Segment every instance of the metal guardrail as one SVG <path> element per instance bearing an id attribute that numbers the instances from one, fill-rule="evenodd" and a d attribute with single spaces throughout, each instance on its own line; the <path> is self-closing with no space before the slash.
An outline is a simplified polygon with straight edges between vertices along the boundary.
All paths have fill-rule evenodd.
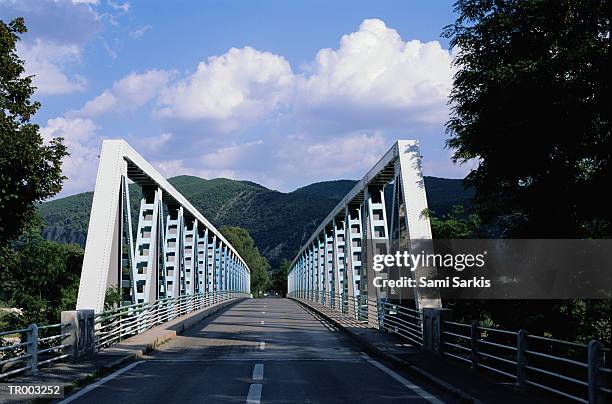
<path id="1" fill-rule="evenodd" d="M 587 344 L 565 341 L 541 336 L 531 335 L 525 330 L 514 331 L 480 326 L 475 322 L 471 324 L 444 320 L 441 327 L 440 344 L 440 352 L 445 356 L 468 364 L 474 369 L 483 369 L 512 380 L 520 387 L 531 386 L 581 403 L 599 403 L 609 399 L 610 393 L 611 371 L 609 361 L 610 349 L 604 346 L 600 341 L 594 340 Z M 369 310 L 376 308 L 378 329 L 393 333 L 417 345 L 423 346 L 423 337 L 426 332 L 422 312 L 382 300 L 375 301 L 312 291 L 296 291 L 288 294 L 288 297 L 314 302 L 342 313 L 362 323 L 367 323 Z"/>
<path id="2" fill-rule="evenodd" d="M 482 368 L 513 380 L 521 387 L 529 385 L 574 401 L 586 403 L 599 402 L 602 394 L 609 395 L 610 369 L 607 363 L 610 348 L 605 348 L 601 342 L 594 340 L 587 344 L 566 341 L 529 334 L 526 330 L 513 331 L 479 326 L 476 322 L 469 324 L 449 321 L 445 321 L 442 334 L 443 355 L 468 363 L 473 369 Z"/>
<path id="3" fill-rule="evenodd" d="M 0 332 L 0 379 L 27 371 L 34 373 L 41 367 L 63 359 L 71 355 L 64 350 L 69 346 L 63 343 L 63 338 L 71 334 L 61 330 L 66 324 L 59 323 L 50 325 L 40 326 L 33 324 L 26 328 Z"/>
<path id="4" fill-rule="evenodd" d="M 395 334 L 419 346 L 423 346 L 423 322 L 421 312 L 413 309 L 386 301 L 369 299 L 365 296 L 352 297 L 339 294 L 310 291 L 296 291 L 288 294 L 289 297 L 311 301 L 322 305 L 347 316 L 351 319 L 363 324 L 369 323 L 380 330 Z M 372 321 L 368 321 L 370 314 Z"/>
<path id="5" fill-rule="evenodd" d="M 245 293 L 237 291 L 219 291 L 180 296 L 175 298 L 167 298 L 148 303 L 144 303 L 121 307 L 98 314 L 94 317 L 95 331 L 95 346 L 97 350 L 110 346 L 128 337 L 139 334 L 156 326 L 197 310 L 205 308 L 217 303 L 241 297 L 248 297 Z"/>
<path id="6" fill-rule="evenodd" d="M 94 323 L 95 351 L 101 350 L 134 335 L 139 334 L 156 326 L 197 310 L 202 309 L 221 302 L 250 295 L 237 291 L 219 291 L 161 299 L 153 302 L 124 306 L 94 315 Z M 25 372 L 36 373 L 40 367 L 62 360 L 72 355 L 72 345 L 65 342 L 66 338 L 71 336 L 73 331 L 70 323 L 58 323 L 56 324 L 40 326 L 33 324 L 26 328 L 0 332 L 0 379 Z"/>

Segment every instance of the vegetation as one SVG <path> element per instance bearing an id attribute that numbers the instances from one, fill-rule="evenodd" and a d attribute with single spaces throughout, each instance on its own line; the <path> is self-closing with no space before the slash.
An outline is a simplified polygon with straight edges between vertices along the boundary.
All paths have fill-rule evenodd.
<path id="1" fill-rule="evenodd" d="M 41 234 L 41 222 L 35 218 L 21 237 L 10 245 L 0 247 L 0 307 L 11 308 L 3 317 L 4 327 L 15 328 L 33 323 L 46 324 L 60 321 L 61 310 L 73 310 L 76 304 L 83 254 L 83 250 L 77 244 L 64 244 L 45 240 Z"/>
<path id="2" fill-rule="evenodd" d="M 271 269 L 267 259 L 261 255 L 248 231 L 242 228 L 225 226 L 218 229 L 245 261 L 251 272 L 251 293 L 255 296 L 261 296 L 267 288 L 269 284 L 268 270 Z"/>
<path id="3" fill-rule="evenodd" d="M 480 229 L 481 223 L 480 218 L 475 213 L 466 213 L 464 207 L 460 205 L 455 205 L 451 211 L 440 218 L 435 217 L 435 212 L 431 211 L 426 212 L 430 219 L 433 237 L 436 239 L 462 239 L 474 237 Z"/>
<path id="4" fill-rule="evenodd" d="M 39 126 L 29 122 L 41 105 L 29 98 L 35 93 L 31 77 L 24 76 L 24 62 L 16 55 L 16 44 L 26 29 L 23 19 L 18 18 L 8 24 L 0 20 L 0 225 L 0 325 L 3 329 L 18 328 L 33 323 L 46 324 L 60 320 L 60 311 L 75 308 L 83 250 L 76 244 L 62 244 L 45 240 L 41 234 L 42 222 L 36 212 L 36 207 L 39 202 L 60 192 L 62 184 L 61 159 L 68 154 L 61 138 L 49 139 L 46 145 L 39 131 Z"/>
<path id="5" fill-rule="evenodd" d="M 459 0 L 455 5 L 457 21 L 445 29 L 445 34 L 459 51 L 456 61 L 459 70 L 454 79 L 454 87 L 451 95 L 452 115 L 447 127 L 450 138 L 447 145 L 454 150 L 454 160 L 478 159 L 480 165 L 466 177 L 466 183 L 474 187 L 477 212 L 486 224 L 503 217 L 508 219 L 507 234 L 514 237 L 570 238 L 575 237 L 610 237 L 612 233 L 611 199 L 601 192 L 609 186 L 611 142 L 610 133 L 610 25 L 609 2 L 605 0 L 520 0 L 502 1 L 480 0 Z"/>
<path id="6" fill-rule="evenodd" d="M 601 193 L 609 181 L 610 165 L 610 128 L 609 67 L 610 37 L 609 2 L 601 0 L 557 1 L 524 0 L 518 1 L 460 0 L 455 4 L 458 20 L 444 31 L 459 51 L 457 60 L 458 70 L 450 100 L 454 110 L 446 128 L 449 134 L 448 146 L 454 150 L 454 160 L 478 159 L 480 165 L 466 177 L 466 183 L 475 190 L 474 214 L 467 216 L 458 210 L 438 220 L 432 218 L 432 227 L 436 236 L 474 237 L 482 234 L 487 225 L 495 235 L 519 238 L 608 238 L 612 235 L 610 198 Z M 564 339 L 587 341 L 592 338 L 610 341 L 610 301 L 574 300 L 468 301 L 446 301 L 458 319 L 478 319 L 482 324 L 512 329 L 527 328 L 532 332 Z"/>
<path id="7" fill-rule="evenodd" d="M 270 289 L 274 292 L 278 293 L 282 297 L 286 296 L 287 292 L 287 283 L 288 271 L 291 265 L 291 261 L 285 259 L 281 263 L 279 267 L 273 271 Z"/>
<path id="8" fill-rule="evenodd" d="M 310 235 L 339 200 L 354 186 L 355 182 L 347 180 L 316 183 L 288 193 L 273 191 L 251 182 L 230 180 L 221 178 L 209 180 L 191 176 L 180 176 L 169 179 L 170 183 L 216 226 L 237 226 L 248 230 L 260 251 L 271 263 L 273 267 L 278 268 L 284 259 L 293 259 L 293 254 Z M 51 240 L 65 242 L 75 242 L 84 247 L 93 193 L 87 192 L 43 203 L 39 207 L 39 211 L 48 224 L 44 230 L 44 236 Z M 465 190 L 460 180 L 425 177 L 429 207 L 439 215 L 449 213 L 454 205 L 470 206 L 470 200 L 473 193 L 469 190 Z M 139 200 L 139 191 L 134 184 L 130 184 L 130 196 L 134 212 Z"/>
<path id="9" fill-rule="evenodd" d="M 61 190 L 63 178 L 61 171 L 61 160 L 67 153 L 61 138 L 53 138 L 45 145 L 38 126 L 29 121 L 39 108 L 41 104 L 30 99 L 35 89 L 32 85 L 32 77 L 24 77 L 24 62 L 16 55 L 16 46 L 21 34 L 27 32 L 23 18 L 18 18 L 7 24 L 0 19 L 0 177 L 0 245 L 5 245 L 19 236 L 32 218 L 38 202 L 54 195 Z"/>

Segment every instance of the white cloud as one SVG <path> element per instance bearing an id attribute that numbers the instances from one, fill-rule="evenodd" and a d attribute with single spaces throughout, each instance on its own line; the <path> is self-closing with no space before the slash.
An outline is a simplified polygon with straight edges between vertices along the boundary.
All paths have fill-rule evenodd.
<path id="1" fill-rule="evenodd" d="M 40 131 L 45 141 L 58 137 L 62 137 L 70 155 L 64 158 L 62 164 L 62 168 L 63 174 L 69 178 L 64 182 L 63 189 L 59 196 L 61 196 L 92 189 L 95 181 L 98 163 L 98 156 L 100 149 L 100 139 L 97 135 L 98 126 L 91 120 L 78 118 L 73 119 L 62 117 L 49 119 L 46 126 L 41 128 Z"/>
<path id="2" fill-rule="evenodd" d="M 79 110 L 69 112 L 67 116 L 79 116 L 92 117 L 120 109 L 123 111 L 133 111 L 142 106 L 157 96 L 159 92 L 167 83 L 173 73 L 163 70 L 152 69 L 140 74 L 136 73 L 132 73 L 115 82 L 111 89 L 106 90 L 88 102 Z"/>
<path id="3" fill-rule="evenodd" d="M 340 178 L 353 178 L 363 176 L 367 170 L 373 166 L 387 150 L 391 146 L 381 133 L 351 133 L 334 138 L 328 138 L 323 141 L 315 142 L 304 136 L 293 136 L 289 138 L 285 145 L 278 150 L 276 157 L 279 161 L 278 169 L 292 177 L 298 177 L 305 183 Z"/>
<path id="4" fill-rule="evenodd" d="M 329 114 L 347 120 L 347 124 L 356 124 L 365 127 L 395 126 L 408 124 L 437 123 L 445 121 L 448 116 L 447 100 L 452 86 L 452 55 L 436 41 L 424 43 L 418 40 L 404 41 L 396 30 L 387 27 L 383 21 L 376 19 L 364 20 L 356 32 L 343 36 L 338 49 L 323 49 L 319 51 L 311 68 L 311 74 L 300 81 L 296 102 L 302 113 L 307 113 L 307 119 L 319 118 L 329 119 Z M 345 119 L 352 115 L 355 119 Z"/>
<path id="5" fill-rule="evenodd" d="M 230 168 L 240 166 L 244 166 L 244 161 L 249 160 L 249 156 L 253 154 L 257 147 L 265 143 L 261 140 L 255 141 L 221 148 L 215 151 L 205 154 L 200 158 L 200 162 L 207 167 L 218 169 L 219 168 Z"/>
<path id="6" fill-rule="evenodd" d="M 111 0 L 108 0 L 108 3 L 110 7 L 116 10 L 121 11 L 124 13 L 125 13 L 129 12 L 130 8 L 130 4 L 129 2 L 125 2 L 122 4 L 116 3 Z"/>
<path id="7" fill-rule="evenodd" d="M 251 48 L 232 49 L 220 56 L 212 57 L 198 65 L 196 72 L 164 90 L 159 100 L 160 106 L 157 112 L 161 116 L 185 121 L 194 120 L 212 121 L 220 131 L 232 131 L 241 129 L 256 121 L 260 123 L 275 117 L 284 117 L 287 121 L 297 123 L 299 130 L 329 134 L 359 130 L 375 130 L 408 127 L 416 131 L 418 126 L 424 127 L 443 123 L 448 117 L 448 98 L 452 85 L 452 53 L 437 42 L 404 41 L 396 30 L 387 27 L 383 21 L 376 19 L 364 20 L 357 31 L 343 36 L 337 49 L 321 49 L 315 59 L 303 72 L 296 74 L 283 57 Z"/>
<path id="8" fill-rule="evenodd" d="M 37 87 L 39 93 L 44 95 L 65 94 L 84 90 L 86 86 L 86 80 L 77 74 L 70 77 L 62 70 L 63 66 L 80 61 L 80 48 L 75 45 L 64 45 L 52 42 L 45 41 L 41 39 L 37 39 L 32 43 L 18 43 L 18 53 L 25 61 L 25 75 L 34 75 L 33 81 L 33 85 Z"/>
<path id="9" fill-rule="evenodd" d="M 233 48 L 221 56 L 210 57 L 207 62 L 199 64 L 196 72 L 165 90 L 160 99 L 159 115 L 186 120 L 207 120 L 219 123 L 222 130 L 229 130 L 244 126 L 273 112 L 281 103 L 294 78 L 289 64 L 283 57 L 267 52 L 261 52 L 249 47 L 239 49 Z"/>
<path id="10" fill-rule="evenodd" d="M 141 26 L 131 31 L 129 34 L 131 38 L 138 39 L 142 37 L 148 31 L 152 29 L 152 25 L 148 25 Z"/>

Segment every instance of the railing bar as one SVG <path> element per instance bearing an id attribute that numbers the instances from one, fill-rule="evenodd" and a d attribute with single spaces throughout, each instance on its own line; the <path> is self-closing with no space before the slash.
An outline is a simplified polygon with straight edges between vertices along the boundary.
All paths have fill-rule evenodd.
<path id="1" fill-rule="evenodd" d="M 468 363 L 471 363 L 471 360 L 468 359 L 460 356 L 458 355 L 452 354 L 448 352 L 443 352 L 443 354 L 454 358 L 457 359 L 461 360 Z"/>
<path id="2" fill-rule="evenodd" d="M 48 348 L 41 350 L 38 351 L 39 354 L 42 353 L 48 352 L 59 349 L 60 349 L 71 346 L 68 344 L 64 344 L 60 345 Z"/>
<path id="3" fill-rule="evenodd" d="M 570 345 L 582 348 L 588 348 L 588 346 L 584 344 L 556 339 L 539 336 L 533 335 L 528 335 L 527 338 L 540 340 L 550 342 L 562 343 L 563 344 Z"/>
<path id="4" fill-rule="evenodd" d="M 0 378 L 1 378 L 15 374 L 31 368 L 31 367 L 29 364 L 28 366 L 3 373 L 0 374 Z"/>
<path id="5" fill-rule="evenodd" d="M 480 330 L 484 330 L 501 333 L 512 335 L 516 336 L 518 333 L 514 331 L 505 330 L 501 329 L 497 329 L 493 328 L 485 327 L 478 326 L 479 331 Z"/>
<path id="6" fill-rule="evenodd" d="M 529 380 L 525 380 L 526 383 L 543 389 L 563 396 L 583 403 L 587 403 L 588 404 L 588 401 L 576 396 L 574 396 L 569 394 L 544 385 L 539 383 L 534 382 Z"/>
<path id="7" fill-rule="evenodd" d="M 21 342 L 23 343 L 19 343 L 8 346 L 2 347 L 0 347 L 0 351 L 3 351 L 16 348 L 23 346 L 29 345 L 31 343 L 27 342 Z"/>
<path id="8" fill-rule="evenodd" d="M 38 366 L 44 365 L 45 364 L 63 359 L 70 356 L 70 354 L 64 354 L 62 355 L 48 359 L 44 361 L 38 362 Z"/>
<path id="9" fill-rule="evenodd" d="M 498 356 L 483 352 L 478 352 L 479 355 L 497 360 L 514 365 L 518 364 L 516 363 L 518 362 L 514 361 L 504 358 Z"/>
<path id="10" fill-rule="evenodd" d="M 478 366 L 492 371 L 509 377 L 513 379 L 516 379 L 516 375 L 500 370 L 490 366 L 485 365 L 481 363 L 479 363 Z"/>
<path id="11" fill-rule="evenodd" d="M 444 341 L 445 342 L 441 342 L 445 345 L 452 346 L 450 347 L 458 348 L 465 351 L 470 352 L 471 352 L 471 349 L 460 345 L 451 343 Z"/>
<path id="12" fill-rule="evenodd" d="M 443 334 L 465 339 L 470 340 L 472 339 L 468 336 L 463 335 L 454 333 L 447 331 L 443 331 Z"/>
<path id="13" fill-rule="evenodd" d="M 517 348 L 512 346 L 509 346 L 488 341 L 480 339 L 479 338 L 478 343 L 482 343 L 488 345 L 515 351 L 517 350 Z"/>
<path id="14" fill-rule="evenodd" d="M 526 353 L 547 358 L 564 362 L 574 364 L 574 365 L 587 368 L 588 364 L 581 362 L 575 361 L 571 359 L 560 357 L 555 356 L 535 351 L 527 350 Z"/>
<path id="15" fill-rule="evenodd" d="M 526 365 L 525 368 L 531 370 L 542 373 L 559 378 L 565 380 L 579 384 L 584 386 L 588 386 L 588 383 L 581 380 L 575 379 L 564 375 L 558 374 L 555 373 L 547 370 L 532 366 Z"/>
<path id="16" fill-rule="evenodd" d="M 444 321 L 445 324 L 449 324 L 459 326 L 466 327 L 468 328 L 472 326 L 468 324 L 459 323 L 450 321 L 449 321 Z"/>
<path id="17" fill-rule="evenodd" d="M 31 354 L 26 354 L 7 359 L 0 361 L 0 365 L 4 365 L 4 364 L 16 361 L 20 361 L 25 360 L 30 357 L 31 357 Z"/>
<path id="18" fill-rule="evenodd" d="M 8 331 L 0 332 L 0 336 L 6 335 L 17 334 L 29 331 L 29 328 L 24 328 L 26 329 L 22 329 L 12 330 Z"/>

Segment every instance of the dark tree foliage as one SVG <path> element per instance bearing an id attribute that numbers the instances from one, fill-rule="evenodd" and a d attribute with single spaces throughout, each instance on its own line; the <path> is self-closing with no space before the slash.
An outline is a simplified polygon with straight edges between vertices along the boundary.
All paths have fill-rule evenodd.
<path id="1" fill-rule="evenodd" d="M 458 0 L 454 6 L 458 16 L 455 23 L 445 28 L 444 33 L 459 50 L 457 61 L 459 70 L 454 79 L 454 88 L 451 95 L 452 115 L 447 125 L 448 146 L 455 150 L 454 158 L 457 162 L 477 158 L 481 164 L 466 177 L 466 183 L 475 187 L 478 212 L 486 223 L 498 218 L 512 219 L 509 235 L 517 237 L 612 237 L 610 185 L 610 117 L 611 113 L 610 80 L 610 2 L 605 0 Z"/>
<path id="2" fill-rule="evenodd" d="M 261 255 L 252 238 L 247 230 L 242 228 L 236 227 L 223 226 L 219 230 L 223 235 L 236 250 L 248 266 L 251 272 L 251 293 L 255 296 L 259 296 L 265 291 L 269 284 L 268 270 L 270 266 L 267 259 Z"/>
<path id="3" fill-rule="evenodd" d="M 282 297 L 285 297 L 287 293 L 287 284 L 288 272 L 292 262 L 286 259 L 283 260 L 278 268 L 273 271 L 271 282 L 271 290 L 277 293 Z"/>
<path id="4" fill-rule="evenodd" d="M 42 221 L 35 215 L 28 225 L 24 234 L 9 246 L 0 246 L 0 308 L 15 308 L 22 311 L 22 315 L 2 319 L 0 329 L 14 329 L 34 323 L 42 325 L 55 323 L 60 320 L 60 314 L 62 310 L 73 310 L 76 304 L 83 255 L 83 251 L 77 244 L 63 244 L 45 240 L 41 234 Z"/>
<path id="5" fill-rule="evenodd" d="M 29 121 L 41 105 L 30 100 L 35 89 L 32 85 L 32 78 L 24 76 L 24 63 L 16 53 L 16 44 L 22 34 L 27 31 L 22 17 L 7 24 L 0 20 L 0 234 L 0 246 L 15 239 L 20 235 L 35 211 L 37 203 L 60 192 L 62 185 L 61 159 L 68 153 L 60 138 L 52 139 L 46 146 L 39 132 L 39 126 Z"/>

